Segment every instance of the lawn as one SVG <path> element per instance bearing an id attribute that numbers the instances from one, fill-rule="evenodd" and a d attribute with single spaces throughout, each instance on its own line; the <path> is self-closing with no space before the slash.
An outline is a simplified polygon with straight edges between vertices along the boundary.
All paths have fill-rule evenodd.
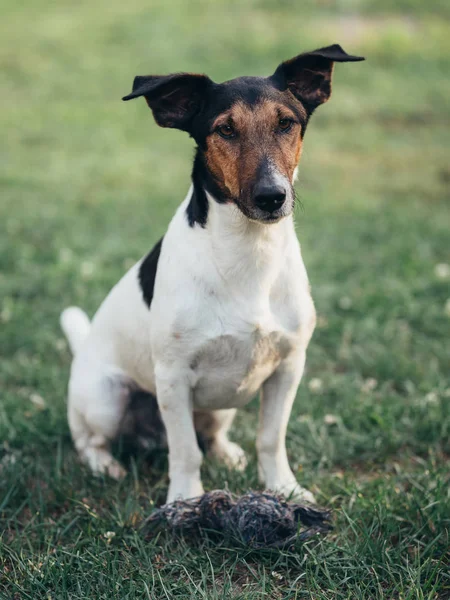
<path id="1" fill-rule="evenodd" d="M 81 0 L 3 0 L 0 27 L 1 96 L 0 127 L 0 443 L 0 598 L 7 600 L 241 599 L 450 599 L 450 343 L 450 165 L 450 7 L 444 0 L 245 1 Z M 301 203 L 295 217 L 319 318 L 288 432 L 288 453 L 298 477 L 334 515 L 334 532 L 290 551 L 249 551 L 224 543 L 175 541 L 165 534 L 147 541 L 138 526 L 167 491 L 167 457 L 162 453 L 128 459 L 130 474 L 122 483 L 93 478 L 77 459 L 70 440 L 65 411 L 70 354 L 58 324 L 60 310 L 77 303 L 92 315 L 112 285 L 159 238 L 188 187 L 193 145 L 184 133 L 157 128 L 144 102 L 122 103 L 135 74 L 202 71 L 219 81 L 243 74 L 269 75 L 279 62 L 304 50 L 338 42 L 350 53 L 366 55 L 367 62 L 336 66 L 332 101 L 319 109 L 309 126 L 297 189 Z M 249 453 L 247 472 L 236 474 L 211 461 L 204 464 L 203 475 L 207 490 L 227 486 L 235 493 L 258 487 L 254 443 L 258 400 L 239 412 L 232 434 Z"/>

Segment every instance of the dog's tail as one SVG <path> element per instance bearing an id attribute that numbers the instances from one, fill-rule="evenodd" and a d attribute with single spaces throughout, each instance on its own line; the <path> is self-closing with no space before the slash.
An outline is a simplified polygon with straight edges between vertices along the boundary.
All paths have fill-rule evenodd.
<path id="1" fill-rule="evenodd" d="M 60 322 L 61 327 L 68 340 L 72 353 L 75 355 L 90 331 L 90 322 L 88 317 L 84 311 L 77 307 L 68 307 L 61 313 Z"/>

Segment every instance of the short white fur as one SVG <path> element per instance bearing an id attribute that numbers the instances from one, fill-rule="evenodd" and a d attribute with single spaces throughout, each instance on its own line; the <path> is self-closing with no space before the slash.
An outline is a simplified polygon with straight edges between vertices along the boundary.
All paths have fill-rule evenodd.
<path id="1" fill-rule="evenodd" d="M 136 264 L 110 292 L 90 324 L 81 309 L 71 307 L 62 312 L 61 323 L 74 353 L 69 386 L 68 415 L 72 437 L 80 456 L 95 473 L 106 473 L 118 479 L 126 472 L 111 454 L 110 443 L 118 434 L 128 405 L 130 390 L 140 388 L 156 395 L 168 438 L 170 483 L 167 501 L 192 497 L 203 493 L 200 475 L 202 456 L 197 444 L 193 417 L 213 410 L 211 453 L 231 466 L 242 468 L 246 463 L 243 450 L 228 439 L 227 433 L 237 408 L 244 406 L 259 392 L 261 397 L 260 420 L 257 442 L 259 476 L 266 488 L 312 502 L 314 496 L 298 484 L 286 457 L 285 436 L 291 409 L 304 368 L 306 350 L 315 325 L 315 312 L 292 216 L 270 225 L 250 221 L 232 203 L 220 204 L 210 197 L 207 226 L 189 226 L 186 215 L 191 189 L 174 216 L 164 237 L 158 264 L 152 303 L 149 310 L 143 299 L 138 279 L 140 263 Z"/>

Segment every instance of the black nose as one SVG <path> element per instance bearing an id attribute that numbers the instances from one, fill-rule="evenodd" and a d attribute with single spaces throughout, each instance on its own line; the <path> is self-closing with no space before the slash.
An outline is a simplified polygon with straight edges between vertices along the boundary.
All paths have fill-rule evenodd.
<path id="1" fill-rule="evenodd" d="M 271 213 L 282 207 L 286 197 L 286 190 L 282 187 L 274 185 L 266 185 L 262 186 L 256 186 L 254 200 L 256 205 L 263 210 Z"/>

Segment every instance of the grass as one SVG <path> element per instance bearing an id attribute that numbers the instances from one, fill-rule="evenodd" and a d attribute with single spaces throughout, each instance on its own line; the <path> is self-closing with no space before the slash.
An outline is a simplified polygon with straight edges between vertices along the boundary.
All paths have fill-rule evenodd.
<path id="1" fill-rule="evenodd" d="M 199 1 L 91 1 L 5 0 L 2 6 L 0 60 L 2 67 L 0 129 L 4 143 L 0 150 L 0 355 L 0 597 L 9 600 L 205 598 L 209 599 L 442 599 L 450 597 L 450 488 L 449 277 L 441 263 L 449 263 L 449 181 L 450 15 L 447 2 L 349 0 L 295 3 L 291 0 Z M 92 314 L 113 284 L 159 238 L 187 188 L 193 143 L 181 133 L 157 128 L 143 102 L 120 103 L 138 72 L 205 71 L 218 81 L 242 74 L 268 74 L 283 60 L 307 49 L 339 41 L 347 51 L 368 56 L 366 64 L 336 66 L 333 100 L 315 115 L 307 135 L 298 188 L 303 207 L 295 217 L 319 315 L 319 325 L 310 347 L 307 368 L 287 434 L 290 459 L 299 477 L 335 515 L 335 532 L 289 552 L 248 551 L 208 542 L 176 542 L 167 536 L 145 541 L 137 526 L 167 491 L 166 457 L 162 454 L 130 460 L 130 475 L 122 484 L 94 478 L 76 460 L 65 417 L 65 393 L 71 356 L 57 324 L 61 308 L 76 302 Z M 207 490 L 228 485 L 235 493 L 257 486 L 254 441 L 257 406 L 254 401 L 240 413 L 232 434 L 247 450 L 251 460 L 245 474 L 230 473 L 211 461 L 202 469 Z"/>

